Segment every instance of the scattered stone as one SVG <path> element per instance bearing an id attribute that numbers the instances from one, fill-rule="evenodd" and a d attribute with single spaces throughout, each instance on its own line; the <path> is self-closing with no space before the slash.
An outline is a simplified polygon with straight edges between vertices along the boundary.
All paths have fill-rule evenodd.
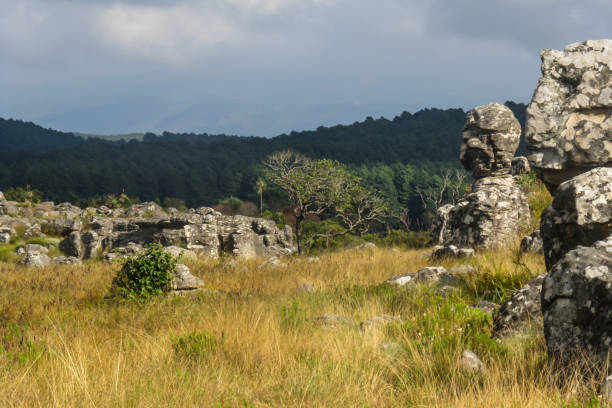
<path id="1" fill-rule="evenodd" d="M 476 374 L 485 371 L 485 367 L 483 362 L 481 360 L 476 354 L 469 350 L 466 350 L 462 353 L 459 365 L 462 370 Z"/>
<path id="2" fill-rule="evenodd" d="M 511 296 L 509 300 L 502 305 L 494 316 L 492 333 L 493 337 L 498 338 L 515 335 L 521 335 L 527 333 L 530 328 L 542 325 L 542 312 L 540 299 L 542 290 L 542 284 L 546 275 L 543 274 L 536 277 Z"/>
<path id="3" fill-rule="evenodd" d="M 612 40 L 598 40 L 569 44 L 564 51 L 546 50 L 541 51 L 542 65 L 542 75 L 527 110 L 526 133 L 525 138 L 530 164 L 542 178 L 552 192 L 563 182 L 579 174 L 596 167 L 612 166 Z"/>
<path id="4" fill-rule="evenodd" d="M 485 312 L 486 313 L 493 314 L 499 307 L 500 306 L 496 303 L 487 301 L 481 301 L 471 307 L 481 310 Z"/>
<path id="5" fill-rule="evenodd" d="M 467 170 L 471 170 L 474 179 L 496 176 L 503 176 L 509 174 L 511 163 L 520 140 L 521 127 L 519 122 L 509 108 L 499 103 L 491 103 L 486 105 L 477 107 L 467 114 L 466 121 L 463 129 L 460 156 L 460 161 Z"/>
<path id="6" fill-rule="evenodd" d="M 286 268 L 287 264 L 283 263 L 278 257 L 270 257 L 262 263 L 256 268 L 259 270 L 269 268 Z"/>
<path id="7" fill-rule="evenodd" d="M 402 286 L 406 285 L 407 284 L 412 281 L 415 275 L 414 273 L 410 273 L 408 274 L 403 274 L 394 276 L 388 279 L 387 279 L 386 283 L 393 285 Z"/>
<path id="8" fill-rule="evenodd" d="M 353 324 L 352 320 L 346 317 L 338 315 L 332 314 L 327 314 L 309 319 L 315 323 L 319 325 L 330 327 L 335 327 L 351 325 Z"/>
<path id="9" fill-rule="evenodd" d="M 462 284 L 462 280 L 452 274 L 443 267 L 439 266 L 437 267 L 427 267 L 421 269 L 415 273 L 404 274 L 391 277 L 385 282 L 392 285 L 403 286 L 407 284 L 421 284 L 443 286 L 457 286 Z"/>
<path id="10" fill-rule="evenodd" d="M 531 170 L 529 162 L 527 158 L 523 156 L 517 156 L 512 159 L 511 166 L 510 174 L 513 176 L 520 176 L 524 174 L 529 173 Z"/>
<path id="11" fill-rule="evenodd" d="M 369 242 L 362 244 L 355 247 L 356 250 L 374 250 L 377 248 L 376 244 Z"/>
<path id="12" fill-rule="evenodd" d="M 48 248 L 42 245 L 36 244 L 26 244 L 25 247 L 25 251 L 26 253 L 31 252 L 38 252 L 44 254 L 48 254 Z"/>
<path id="13" fill-rule="evenodd" d="M 543 254 L 543 241 L 539 230 L 537 230 L 528 236 L 527 236 L 521 241 L 520 248 L 521 253 L 532 253 Z"/>
<path id="14" fill-rule="evenodd" d="M 475 250 L 471 248 L 458 248 L 454 245 L 449 245 L 447 246 L 436 246 L 432 252 L 431 257 L 432 260 L 451 259 L 455 259 L 470 258 L 475 255 Z"/>
<path id="15" fill-rule="evenodd" d="M 360 329 L 365 330 L 371 329 L 378 328 L 392 322 L 399 321 L 400 317 L 383 314 L 385 315 L 376 316 L 361 322 L 360 325 Z"/>
<path id="16" fill-rule="evenodd" d="M 23 257 L 19 262 L 19 264 L 24 266 L 29 267 L 43 268 L 51 264 L 51 260 L 46 253 L 34 252 L 35 251 L 30 252 L 26 251 Z"/>
<path id="17" fill-rule="evenodd" d="M 296 292 L 298 293 L 309 294 L 315 292 L 315 289 L 313 285 L 306 283 L 305 283 L 297 286 Z"/>
<path id="18" fill-rule="evenodd" d="M 79 258 L 71 256 L 65 257 L 67 256 L 57 256 L 59 257 L 54 257 L 51 262 L 54 264 L 65 265 L 82 265 L 82 261 Z"/>
<path id="19" fill-rule="evenodd" d="M 205 286 L 203 281 L 199 278 L 191 274 L 189 268 L 183 264 L 178 264 L 175 269 L 174 276 L 169 285 L 167 291 L 172 294 L 181 295 L 188 295 L 197 294 Z"/>
<path id="20" fill-rule="evenodd" d="M 568 362 L 575 356 L 587 357 L 599 363 L 605 363 L 612 344 L 612 273 L 612 235 L 588 247 L 580 246 L 570 251 L 558 262 L 552 268 L 544 282 L 542 293 L 542 308 L 544 316 L 544 330 L 549 354 L 554 360 Z"/>

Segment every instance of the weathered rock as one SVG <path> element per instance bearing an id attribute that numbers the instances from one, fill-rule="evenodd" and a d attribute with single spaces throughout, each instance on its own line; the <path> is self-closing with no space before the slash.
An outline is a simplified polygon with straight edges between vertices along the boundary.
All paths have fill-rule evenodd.
<path id="1" fill-rule="evenodd" d="M 369 242 L 362 244 L 355 247 L 356 250 L 374 250 L 377 248 L 376 244 Z"/>
<path id="2" fill-rule="evenodd" d="M 523 253 L 532 253 L 543 254 L 543 241 L 539 230 L 535 230 L 531 235 L 525 237 L 521 242 L 520 247 L 520 251 Z"/>
<path id="3" fill-rule="evenodd" d="M 512 159 L 510 173 L 513 176 L 519 176 L 527 173 L 531 171 L 530 165 L 528 159 L 523 156 L 517 156 Z"/>
<path id="4" fill-rule="evenodd" d="M 531 165 L 540 175 L 552 192 L 561 183 L 592 168 L 612 165 L 612 40 L 600 40 L 577 43 L 568 45 L 563 52 L 554 50 L 545 50 L 541 51 L 542 65 L 542 75 L 527 111 L 526 140 L 528 155 Z"/>
<path id="5" fill-rule="evenodd" d="M 391 277 L 386 282 L 392 285 L 403 286 L 409 284 L 413 285 L 418 284 L 445 286 L 456 286 L 461 284 L 462 280 L 452 274 L 443 267 L 439 266 L 437 267 L 427 267 L 421 269 L 415 273 L 404 274 Z"/>
<path id="6" fill-rule="evenodd" d="M 91 259 L 97 256 L 101 249 L 101 239 L 95 231 L 88 231 L 82 235 L 81 239 L 83 246 L 83 255 L 84 259 Z"/>
<path id="7" fill-rule="evenodd" d="M 485 369 L 484 363 L 481 360 L 476 354 L 469 350 L 465 350 L 462 354 L 460 359 L 459 366 L 462 369 L 468 372 L 475 373 L 479 373 L 484 371 Z"/>
<path id="8" fill-rule="evenodd" d="M 19 208 L 16 202 L 10 201 L 0 201 L 0 215 L 17 216 L 19 213 Z"/>
<path id="9" fill-rule="evenodd" d="M 486 177 L 508 175 L 510 170 L 512 159 L 520 141 L 521 129 L 520 124 L 508 107 L 498 103 L 491 103 L 486 105 L 477 107 L 468 113 L 462 135 L 462 142 L 460 154 L 460 161 L 467 170 L 471 170 L 474 179 Z"/>
<path id="10" fill-rule="evenodd" d="M 498 177 L 488 177 L 476 180 L 473 185 L 472 192 L 449 210 L 444 221 L 437 221 L 437 225 L 444 224 L 444 228 L 435 234 L 441 237 L 444 246 L 454 245 L 459 248 L 467 248 L 490 249 L 506 247 L 513 244 L 518 236 L 529 228 L 530 220 L 530 214 L 527 200 L 524 194 L 511 175 Z"/>
<path id="11" fill-rule="evenodd" d="M 82 261 L 79 258 L 71 256 L 65 257 L 67 256 L 57 256 L 59 257 L 54 257 L 51 262 L 54 264 L 65 265 L 82 265 Z"/>
<path id="12" fill-rule="evenodd" d="M 262 270 L 260 269 L 273 268 L 286 268 L 287 264 L 283 263 L 278 257 L 270 257 L 258 266 L 257 269 Z"/>
<path id="13" fill-rule="evenodd" d="M 544 253 L 548 270 L 569 251 L 580 245 L 589 246 L 595 242 L 604 239 L 612 233 L 612 168 L 596 168 L 584 173 L 565 182 L 558 186 L 552 205 L 543 211 L 540 230 L 542 234 Z"/>
<path id="14" fill-rule="evenodd" d="M 182 248 L 175 246 L 168 246 L 170 247 L 165 247 L 165 251 L 169 253 L 174 257 L 179 257 L 182 259 L 188 259 L 192 260 L 197 259 L 197 255 L 194 251 Z"/>
<path id="15" fill-rule="evenodd" d="M 544 318 L 544 330 L 549 354 L 554 360 L 568 362 L 573 357 L 588 358 L 600 363 L 605 363 L 612 344 L 612 235 L 603 240 L 599 241 L 588 247 L 580 246 L 570 251 L 552 267 L 544 282 L 541 301 Z"/>
<path id="16" fill-rule="evenodd" d="M 31 252 L 38 252 L 43 254 L 47 254 L 49 249 L 42 245 L 38 244 L 26 244 L 24 248 L 26 253 Z"/>
<path id="17" fill-rule="evenodd" d="M 512 295 L 509 300 L 502 305 L 494 316 L 493 321 L 493 329 L 492 333 L 493 337 L 499 338 L 512 335 L 520 335 L 526 333 L 530 328 L 534 327 L 541 326 L 541 320 L 542 312 L 540 299 L 542 290 L 542 283 L 546 275 L 540 275 L 530 281 L 523 287 Z"/>
<path id="18" fill-rule="evenodd" d="M 346 317 L 338 315 L 332 314 L 326 314 L 310 319 L 313 323 L 324 326 L 331 327 L 335 327 L 351 325 L 354 324 L 352 320 Z"/>
<path id="19" fill-rule="evenodd" d="M 436 260 L 454 258 L 460 259 L 461 258 L 469 258 L 474 257 L 475 253 L 474 249 L 470 248 L 458 248 L 452 244 L 447 246 L 439 246 L 435 247 L 431 255 L 432 260 Z"/>
<path id="20" fill-rule="evenodd" d="M 36 252 L 34 251 L 30 252 L 26 251 L 23 257 L 19 262 L 19 264 L 28 267 L 32 267 L 41 268 L 51 265 L 51 260 L 46 253 Z"/>
<path id="21" fill-rule="evenodd" d="M 11 238 L 11 234 L 7 232 L 0 232 L 0 244 L 5 244 L 10 242 Z"/>
<path id="22" fill-rule="evenodd" d="M 194 294 L 201 290 L 205 286 L 203 281 L 197 277 L 191 274 L 189 268 L 183 264 L 178 264 L 174 272 L 174 275 L 166 290 L 173 294 L 185 295 L 188 294 Z"/>
<path id="23" fill-rule="evenodd" d="M 471 307 L 481 310 L 485 312 L 486 313 L 492 314 L 501 306 L 496 303 L 487 301 L 481 301 Z"/>
<path id="24" fill-rule="evenodd" d="M 77 231 L 81 231 L 83 229 L 83 225 L 81 221 L 67 218 L 48 219 L 41 223 L 41 228 L 44 233 L 52 235 L 57 235 L 66 236 L 73 232 Z"/>
<path id="25" fill-rule="evenodd" d="M 59 248 L 61 252 L 70 257 L 74 257 L 79 258 L 83 255 L 83 250 L 82 246 L 81 235 L 79 231 L 75 231 L 59 243 Z"/>
<path id="26" fill-rule="evenodd" d="M 436 214 L 432 223 L 432 227 L 430 235 L 431 239 L 431 243 L 435 245 L 443 245 L 450 235 L 450 231 L 447 226 L 448 225 L 449 215 L 454 206 L 451 204 L 447 204 L 438 208 Z"/>
<path id="27" fill-rule="evenodd" d="M 385 315 L 376 316 L 361 322 L 360 327 L 361 330 L 367 330 L 381 327 L 389 323 L 398 321 L 401 319 L 397 316 L 395 316 L 384 314 Z"/>
<path id="28" fill-rule="evenodd" d="M 32 238 L 43 237 L 46 235 L 42 232 L 40 224 L 36 223 L 27 228 L 24 233 L 24 237 L 27 238 Z"/>

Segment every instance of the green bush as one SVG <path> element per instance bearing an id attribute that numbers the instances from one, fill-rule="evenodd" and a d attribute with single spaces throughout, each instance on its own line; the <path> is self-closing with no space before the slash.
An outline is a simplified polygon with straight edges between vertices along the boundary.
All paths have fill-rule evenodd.
<path id="1" fill-rule="evenodd" d="M 40 203 L 42 199 L 42 192 L 34 189 L 30 189 L 27 185 L 26 188 L 20 187 L 10 188 L 4 192 L 5 199 L 10 201 L 14 201 L 22 203 L 31 203 L 33 204 Z"/>
<path id="2" fill-rule="evenodd" d="M 143 253 L 133 258 L 126 260 L 118 274 L 113 280 L 111 290 L 111 295 L 131 299 L 145 299 L 153 295 L 162 293 L 164 289 L 170 282 L 178 260 L 164 250 L 163 246 L 158 243 L 148 245 Z"/>
<path id="3" fill-rule="evenodd" d="M 208 356 L 218 345 L 218 341 L 209 333 L 205 331 L 195 331 L 183 336 L 171 337 L 172 346 L 176 354 L 181 357 L 189 359 L 200 360 Z"/>

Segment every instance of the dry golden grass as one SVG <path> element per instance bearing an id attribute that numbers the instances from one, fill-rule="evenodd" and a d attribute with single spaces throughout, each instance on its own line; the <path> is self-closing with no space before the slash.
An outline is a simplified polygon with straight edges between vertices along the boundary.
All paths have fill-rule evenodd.
<path id="1" fill-rule="evenodd" d="M 188 266 L 209 285 L 212 293 L 194 298 L 157 298 L 144 305 L 105 300 L 105 296 L 118 265 L 90 264 L 80 267 L 51 267 L 44 270 L 26 269 L 7 263 L 0 263 L 0 401 L 0 406 L 15 407 L 351 407 L 520 407 L 583 406 L 592 397 L 591 386 L 569 381 L 559 389 L 549 372 L 542 337 L 510 340 L 502 345 L 488 339 L 491 318 L 466 306 L 481 298 L 504 298 L 504 288 L 520 285 L 544 270 L 543 260 L 536 256 L 518 259 L 513 252 L 481 254 L 470 263 L 479 266 L 480 272 L 464 277 L 468 285 L 462 293 L 445 298 L 426 288 L 390 288 L 380 284 L 392 275 L 414 271 L 431 263 L 418 251 L 395 252 L 381 249 L 373 251 L 347 251 L 322 256 L 320 262 L 306 263 L 293 258 L 286 269 L 257 269 L 258 261 L 245 263 L 246 269 L 222 269 L 217 261 L 199 261 Z M 458 357 L 468 345 L 478 351 L 488 368 L 484 375 L 470 375 L 458 369 Z M 332 328 L 317 326 L 308 319 L 328 312 L 351 318 L 356 324 Z M 360 331 L 358 322 L 383 313 L 400 316 L 402 320 L 379 329 Z M 312 284 L 317 290 L 309 294 L 295 291 L 302 282 Z M 202 343 L 196 333 L 209 333 L 215 340 L 209 344 Z M 181 337 L 192 349 L 176 344 Z"/>

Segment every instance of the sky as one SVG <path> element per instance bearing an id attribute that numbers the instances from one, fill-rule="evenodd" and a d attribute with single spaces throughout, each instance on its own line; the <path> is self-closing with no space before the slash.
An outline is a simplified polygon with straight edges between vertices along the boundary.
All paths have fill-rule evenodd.
<path id="1" fill-rule="evenodd" d="M 588 39 L 612 38 L 612 0 L 113 0 L 0 0 L 0 117 L 26 120 L 59 130 L 103 134 L 153 131 L 198 132 L 267 136 L 363 120 L 366 116 L 391 118 L 401 113 L 430 107 L 467 109 L 494 101 L 529 102 L 540 73 L 539 51 L 544 48 L 562 49 L 567 44 Z"/>

